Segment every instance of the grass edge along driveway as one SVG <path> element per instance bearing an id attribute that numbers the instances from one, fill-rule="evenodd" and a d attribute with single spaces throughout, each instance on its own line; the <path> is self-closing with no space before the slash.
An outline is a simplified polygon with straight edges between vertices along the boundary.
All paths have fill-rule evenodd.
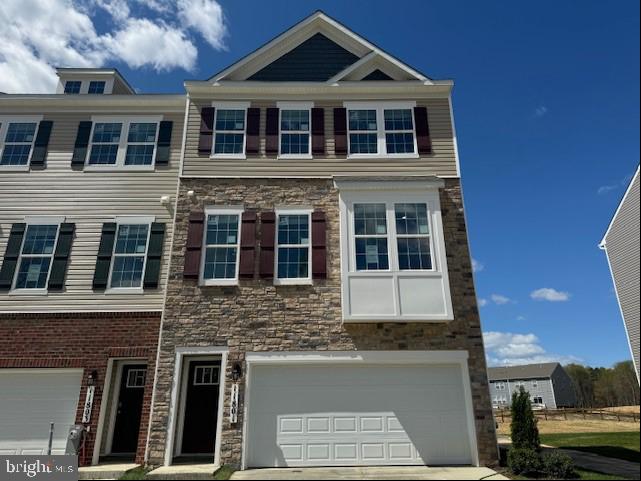
<path id="1" fill-rule="evenodd" d="M 541 434 L 541 442 L 547 445 L 562 448 L 588 452 L 607 457 L 615 458 L 638 463 L 640 462 L 640 432 L 631 431 L 629 432 L 593 433 L 573 433 Z"/>

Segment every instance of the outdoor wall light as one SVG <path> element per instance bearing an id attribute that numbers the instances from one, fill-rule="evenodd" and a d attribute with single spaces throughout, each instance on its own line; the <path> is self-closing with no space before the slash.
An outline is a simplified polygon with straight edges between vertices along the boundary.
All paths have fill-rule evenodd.
<path id="1" fill-rule="evenodd" d="M 241 363 L 237 362 L 233 364 L 231 375 L 234 382 L 238 381 L 242 375 L 242 368 Z"/>
<path id="2" fill-rule="evenodd" d="M 87 385 L 90 386 L 94 386 L 97 381 L 98 375 L 98 374 L 97 370 L 92 370 L 87 379 Z"/>

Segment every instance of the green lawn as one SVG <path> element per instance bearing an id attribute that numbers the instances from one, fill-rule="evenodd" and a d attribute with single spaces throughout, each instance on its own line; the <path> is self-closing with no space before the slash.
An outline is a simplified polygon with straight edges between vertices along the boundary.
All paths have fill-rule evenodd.
<path id="1" fill-rule="evenodd" d="M 541 435 L 541 442 L 551 446 L 589 452 L 604 456 L 640 463 L 640 432 L 616 432 L 614 433 L 572 433 L 550 434 Z"/>
<path id="2" fill-rule="evenodd" d="M 598 472 L 591 471 L 578 468 L 574 468 L 577 475 L 577 479 L 584 480 L 624 480 L 625 478 L 620 477 L 612 475 L 603 474 Z"/>
<path id="3" fill-rule="evenodd" d="M 218 469 L 214 474 L 214 479 L 217 480 L 228 480 L 235 471 L 236 470 L 232 467 L 228 465 L 224 465 Z"/>
<path id="4" fill-rule="evenodd" d="M 150 470 L 141 466 L 136 468 L 135 468 L 124 473 L 119 479 L 122 480 L 143 480 L 145 475 Z"/>

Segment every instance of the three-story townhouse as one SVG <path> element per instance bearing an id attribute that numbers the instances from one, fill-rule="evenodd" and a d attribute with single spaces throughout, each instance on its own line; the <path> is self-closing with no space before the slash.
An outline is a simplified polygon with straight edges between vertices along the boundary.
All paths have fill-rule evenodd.
<path id="1" fill-rule="evenodd" d="M 466 229 L 451 100 L 452 81 L 435 81 L 391 56 L 321 12 L 317 12 L 207 81 L 187 81 L 188 109 L 174 233 L 155 380 L 147 458 L 151 465 L 168 465 L 185 459 L 248 467 L 360 465 L 493 464 L 498 455 Z"/>
<path id="2" fill-rule="evenodd" d="M 138 95 L 115 69 L 58 69 L 59 83 L 56 93 L 35 95 L 0 95 L 0 454 L 34 454 L 47 452 L 50 425 L 53 429 L 52 454 L 64 453 L 70 425 L 81 424 L 88 428 L 79 463 L 96 463 L 103 456 L 143 460 L 146 441 L 159 329 L 167 272 L 167 256 L 172 236 L 173 210 L 179 169 L 185 110 L 185 95 Z"/>

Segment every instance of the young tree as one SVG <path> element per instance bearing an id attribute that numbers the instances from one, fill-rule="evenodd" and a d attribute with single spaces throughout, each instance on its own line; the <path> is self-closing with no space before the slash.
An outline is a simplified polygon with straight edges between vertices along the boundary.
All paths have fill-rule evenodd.
<path id="1" fill-rule="evenodd" d="M 515 449 L 527 449 L 540 450 L 540 440 L 537 422 L 532 409 L 529 393 L 521 386 L 518 392 L 514 392 L 512 396 L 511 413 L 511 431 L 512 447 Z"/>

